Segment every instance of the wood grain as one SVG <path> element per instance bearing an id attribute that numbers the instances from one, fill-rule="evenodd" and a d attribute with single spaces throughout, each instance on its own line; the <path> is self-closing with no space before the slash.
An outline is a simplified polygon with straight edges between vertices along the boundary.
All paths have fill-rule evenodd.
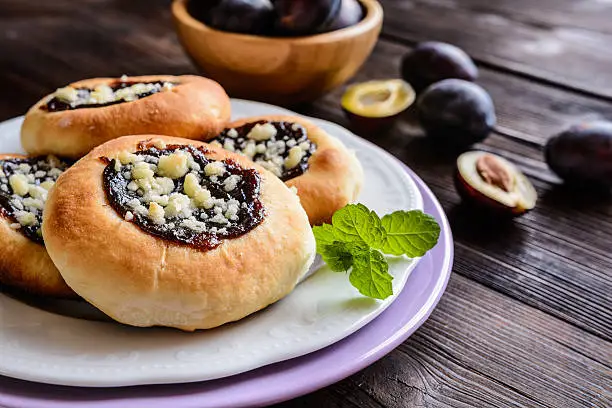
<path id="1" fill-rule="evenodd" d="M 452 40 L 469 50 L 481 62 L 481 84 L 490 92 L 496 104 L 499 121 L 495 133 L 476 148 L 490 150 L 514 161 L 533 180 L 541 198 L 536 210 L 511 222 L 486 219 L 461 204 L 453 186 L 454 157 L 425 138 L 415 121 L 413 111 L 407 112 L 390 132 L 360 135 L 378 144 L 412 167 L 431 187 L 449 215 L 456 241 L 455 273 L 439 307 L 420 330 L 389 356 L 345 381 L 278 407 L 605 407 L 610 406 L 612 373 L 612 199 L 609 195 L 567 190 L 543 162 L 542 147 L 550 136 L 574 121 L 612 117 L 609 41 L 612 13 L 606 12 L 607 2 L 558 0 L 500 0 L 492 3 L 482 0 L 384 0 L 387 33 L 354 81 L 398 76 L 399 60 L 413 42 L 424 39 Z M 169 10 L 170 0 L 82 0 L 77 8 L 73 1 L 0 0 L 0 121 L 23 113 L 36 99 L 75 79 L 104 75 L 161 73 L 178 74 L 196 72 L 174 34 Z M 340 89 L 310 105 L 301 105 L 298 111 L 349 126 L 339 106 Z M 545 57 L 532 51 L 542 47 L 554 47 L 554 41 L 562 41 L 562 51 Z M 587 7 L 601 7 L 596 13 Z"/>
<path id="2" fill-rule="evenodd" d="M 608 407 L 612 397 L 612 353 L 609 343 L 526 305 L 516 303 L 513 299 L 495 292 L 460 275 L 454 275 L 451 279 L 448 291 L 426 324 L 406 342 L 381 361 L 332 387 L 284 404 L 278 404 L 276 408 L 321 406 L 330 407 L 545 407 Z M 590 355 L 592 350 L 599 350 L 596 354 Z"/>
<path id="3" fill-rule="evenodd" d="M 552 0 L 544 2 L 524 0 L 517 3 L 512 1 L 464 0 L 382 0 L 385 11 L 385 26 L 383 32 L 392 38 L 412 44 L 419 41 L 434 40 L 450 42 L 463 48 L 480 62 L 506 72 L 519 73 L 526 77 L 546 83 L 562 84 L 567 88 L 612 100 L 612 75 L 608 68 L 612 62 L 612 52 L 608 45 L 612 39 L 609 21 L 612 14 L 612 7 L 609 2 L 597 0 Z M 574 21 L 573 16 L 577 11 L 579 18 Z M 605 30 L 596 29 L 605 26 Z"/>
<path id="4" fill-rule="evenodd" d="M 75 8 L 74 2 L 63 0 L 38 6 L 40 2 L 29 3 L 16 0 L 3 0 L 0 15 L 1 36 L 0 41 L 0 86 L 2 90 L 1 120 L 21 114 L 43 96 L 77 78 L 88 78 L 102 75 L 106 76 L 137 75 L 164 73 L 175 75 L 197 72 L 179 46 L 170 19 L 169 0 L 132 0 L 128 2 L 119 0 L 87 0 Z M 30 18 L 23 17 L 29 9 L 34 10 Z"/>
<path id="5" fill-rule="evenodd" d="M 516 0 L 511 2 L 501 1 L 492 2 L 480 0 L 461 0 L 461 5 L 469 9 L 491 15 L 497 15 L 518 21 L 524 24 L 553 29 L 560 27 L 591 31 L 608 34 L 612 33 L 609 14 L 611 7 L 609 3 L 604 0 L 583 0 L 579 1 L 569 0 L 540 0 L 536 2 L 529 0 Z"/>

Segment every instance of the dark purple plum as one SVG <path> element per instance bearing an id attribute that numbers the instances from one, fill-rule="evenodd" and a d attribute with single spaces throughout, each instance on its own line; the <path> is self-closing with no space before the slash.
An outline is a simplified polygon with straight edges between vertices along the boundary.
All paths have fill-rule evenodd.
<path id="1" fill-rule="evenodd" d="M 496 118 L 495 109 L 491 97 L 483 88 L 471 82 L 458 79 L 447 79 L 428 87 L 418 100 L 417 109 L 419 120 L 428 136 L 435 137 L 446 142 L 448 147 L 457 148 L 462 148 L 485 139 L 496 124 Z"/>
<path id="2" fill-rule="evenodd" d="M 442 80 L 454 78 L 469 81 L 474 81 L 478 76 L 478 69 L 470 57 L 461 49 L 453 45 L 440 42 L 426 42 L 418 44 L 417 47 L 403 57 L 401 65 L 401 74 L 404 79 L 411 84 L 416 91 L 420 92 L 429 86 Z"/>
<path id="3" fill-rule="evenodd" d="M 219 4 L 221 0 L 190 0 L 187 4 L 187 9 L 188 13 L 196 19 L 200 21 L 204 22 L 207 14 L 211 9 Z"/>
<path id="4" fill-rule="evenodd" d="M 196 5 L 202 3 L 191 0 L 193 15 L 215 29 L 237 33 L 256 34 L 254 35 L 269 34 L 272 30 L 274 19 L 274 9 L 270 0 L 218 0 L 211 6 L 201 6 L 201 9 L 196 10 Z"/>
<path id="5" fill-rule="evenodd" d="M 320 31 L 329 25 L 336 17 L 340 13 L 341 0 L 275 0 L 274 5 L 277 14 L 276 29 L 280 34 L 289 35 L 305 35 L 314 34 Z"/>
<path id="6" fill-rule="evenodd" d="M 573 126 L 549 139 L 545 148 L 545 158 L 550 168 L 567 182 L 612 187 L 612 122 L 604 121 L 594 121 Z"/>
<path id="7" fill-rule="evenodd" d="M 336 17 L 332 20 L 331 24 L 324 29 L 325 32 L 333 31 L 352 26 L 356 24 L 362 20 L 363 16 L 363 10 L 360 4 L 357 0 L 341 0 L 341 5 L 340 10 Z"/>

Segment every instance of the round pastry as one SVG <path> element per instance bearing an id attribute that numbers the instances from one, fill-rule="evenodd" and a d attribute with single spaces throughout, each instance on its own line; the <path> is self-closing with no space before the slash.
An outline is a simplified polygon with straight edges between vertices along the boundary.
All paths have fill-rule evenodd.
<path id="1" fill-rule="evenodd" d="M 107 141 L 124 135 L 153 133 L 205 140 L 216 136 L 224 127 L 230 116 L 230 102 L 228 96 L 219 84 L 209 79 L 197 76 L 165 76 L 157 75 L 114 78 L 98 78 L 82 80 L 71 84 L 42 99 L 28 111 L 21 129 L 21 140 L 25 150 L 32 155 L 54 154 L 63 157 L 76 159 L 85 155 L 93 148 Z"/>
<path id="2" fill-rule="evenodd" d="M 60 297 L 75 297 L 76 295 L 66 284 L 48 255 L 44 245 L 41 233 L 42 213 L 49 190 L 68 164 L 52 156 L 31 158 L 21 155 L 1 154 L 0 159 L 0 246 L 2 253 L 0 257 L 0 283 L 36 294 Z"/>
<path id="3" fill-rule="evenodd" d="M 308 120 L 297 116 L 271 115 L 241 119 L 231 123 L 211 144 L 221 146 L 226 150 L 243 154 L 258 164 L 272 172 L 289 186 L 297 188 L 297 193 L 312 225 L 317 225 L 330 221 L 333 213 L 356 199 L 363 183 L 363 170 L 354 153 L 349 151 L 342 143 Z"/>
<path id="4" fill-rule="evenodd" d="M 70 287 L 78 294 L 117 321 L 136 326 L 169 326 L 189 331 L 210 328 L 240 319 L 275 302 L 291 292 L 301 277 L 306 274 L 315 256 L 315 242 L 307 217 L 296 195 L 272 174 L 244 157 L 199 142 L 164 136 L 126 136 L 99 146 L 63 174 L 49 196 L 43 223 L 43 234 L 50 255 Z"/>

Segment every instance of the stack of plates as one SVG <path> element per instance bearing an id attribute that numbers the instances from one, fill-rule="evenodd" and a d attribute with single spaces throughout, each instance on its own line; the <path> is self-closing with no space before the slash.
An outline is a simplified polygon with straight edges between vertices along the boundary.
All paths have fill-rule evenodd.
<path id="1" fill-rule="evenodd" d="M 426 320 L 444 291 L 452 266 L 452 237 L 445 215 L 432 193 L 414 173 L 386 152 L 337 125 L 325 121 L 311 119 L 356 152 L 365 170 L 365 185 L 359 201 L 382 215 L 399 209 L 421 209 L 437 218 L 442 230 L 438 245 L 422 259 L 393 258 L 389 260 L 395 295 L 382 302 L 361 297 L 344 274 L 331 272 L 326 266 L 299 285 L 291 295 L 274 305 L 243 320 L 211 330 L 187 333 L 169 329 L 127 327 L 102 319 L 86 304 L 73 301 L 32 301 L 27 303 L 0 292 L 0 375 L 0 405 L 8 407 L 82 407 L 90 404 L 97 407 L 234 407 L 267 405 L 299 396 L 335 382 L 365 367 L 386 354 L 408 337 Z M 19 137 L 20 117 L 0 124 L 0 152 L 22 152 Z M 295 114 L 277 107 L 248 101 L 232 100 L 234 118 L 267 114 Z"/>

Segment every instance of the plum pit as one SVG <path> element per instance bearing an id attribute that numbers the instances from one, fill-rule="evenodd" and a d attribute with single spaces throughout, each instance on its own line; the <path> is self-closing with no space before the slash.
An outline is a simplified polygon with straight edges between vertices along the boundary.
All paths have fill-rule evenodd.
<path id="1" fill-rule="evenodd" d="M 478 151 L 472 151 L 461 154 L 457 160 L 457 170 L 455 182 L 458 192 L 464 200 L 488 211 L 495 214 L 513 216 L 521 215 L 534 208 L 537 201 L 537 193 L 531 182 L 527 178 L 518 168 L 504 158 L 490 153 Z"/>

